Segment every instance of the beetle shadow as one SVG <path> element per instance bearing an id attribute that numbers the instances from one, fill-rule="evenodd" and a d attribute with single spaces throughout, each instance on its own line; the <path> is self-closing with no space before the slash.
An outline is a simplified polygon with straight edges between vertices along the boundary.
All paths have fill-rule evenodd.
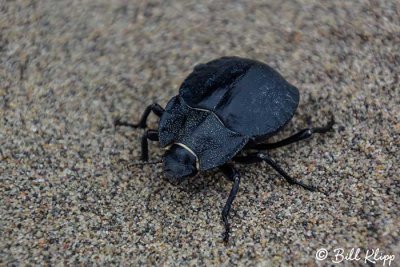
<path id="1" fill-rule="evenodd" d="M 212 190 L 222 191 L 219 185 L 221 182 L 225 180 L 222 173 L 216 169 L 215 170 L 211 170 L 200 173 L 193 177 L 190 177 L 178 184 L 173 184 L 177 189 L 190 195 L 198 194 Z M 164 181 L 167 182 L 169 181 Z"/>

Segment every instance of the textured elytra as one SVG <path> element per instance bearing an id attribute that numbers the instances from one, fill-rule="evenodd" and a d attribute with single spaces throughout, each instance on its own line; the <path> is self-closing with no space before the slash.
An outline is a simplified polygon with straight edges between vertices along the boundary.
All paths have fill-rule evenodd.
<path id="1" fill-rule="evenodd" d="M 292 117 L 299 103 L 299 93 L 297 88 L 288 83 L 279 73 L 267 65 L 258 61 L 236 57 L 224 57 L 195 67 L 193 72 L 184 81 L 180 89 L 179 94 L 189 106 L 213 111 L 229 129 L 247 136 L 252 139 L 257 139 L 269 137 L 284 126 Z"/>
<path id="2" fill-rule="evenodd" d="M 224 57 L 195 67 L 193 71 L 182 84 L 178 95 L 170 100 L 160 121 L 159 133 L 161 147 L 173 143 L 182 143 L 191 149 L 199 157 L 200 170 L 204 170 L 219 166 L 228 161 L 240 151 L 249 140 L 264 140 L 278 131 L 291 119 L 298 105 L 299 95 L 298 89 L 291 85 L 277 72 L 267 65 L 257 61 L 235 57 Z"/>

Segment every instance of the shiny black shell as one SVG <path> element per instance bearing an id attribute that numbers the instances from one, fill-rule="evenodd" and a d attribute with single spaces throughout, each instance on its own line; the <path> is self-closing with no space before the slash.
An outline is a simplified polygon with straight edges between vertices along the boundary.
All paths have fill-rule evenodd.
<path id="1" fill-rule="evenodd" d="M 159 131 L 160 144 L 164 147 L 174 143 L 181 143 L 191 149 L 197 156 L 199 160 L 200 170 L 205 170 L 222 165 L 234 156 L 250 141 L 262 141 L 273 135 L 278 131 L 292 118 L 299 103 L 299 93 L 297 88 L 288 83 L 281 75 L 266 64 L 253 60 L 236 57 L 224 57 L 195 67 L 192 73 L 185 79 L 180 88 L 179 94 L 171 99 L 167 105 L 165 111 L 160 120 Z"/>

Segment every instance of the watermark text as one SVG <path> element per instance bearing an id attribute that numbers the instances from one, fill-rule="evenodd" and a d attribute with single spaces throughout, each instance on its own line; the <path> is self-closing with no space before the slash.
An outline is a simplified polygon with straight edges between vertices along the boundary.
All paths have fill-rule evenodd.
<path id="1" fill-rule="evenodd" d="M 378 248 L 373 249 L 369 249 L 363 250 L 359 248 L 343 249 L 345 248 L 336 248 L 329 251 L 325 248 L 321 248 L 317 250 L 315 256 L 316 260 L 321 261 L 329 261 L 333 263 L 352 262 L 350 261 L 362 262 L 366 264 L 382 264 L 382 266 L 390 266 L 395 259 L 395 254 L 385 253 Z"/>

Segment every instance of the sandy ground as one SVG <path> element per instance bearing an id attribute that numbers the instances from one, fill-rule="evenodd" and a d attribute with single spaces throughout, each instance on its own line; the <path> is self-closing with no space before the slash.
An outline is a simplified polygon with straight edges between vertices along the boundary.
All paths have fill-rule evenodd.
<path id="1" fill-rule="evenodd" d="M 363 256 L 368 249 L 379 249 L 382 255 L 396 255 L 391 266 L 399 266 L 400 186 L 399 152 L 400 116 L 399 70 L 400 66 L 400 5 L 398 1 L 153 1 L 84 0 L 80 1 L 0 1 L 0 234 L 0 265 L 37 264 L 54 264 L 191 265 L 217 265 L 265 266 L 288 265 L 325 266 L 332 262 L 334 248 L 344 248 L 347 254 L 351 248 L 360 248 L 360 260 L 341 262 L 350 266 L 365 264 Z M 112 121 L 118 117 L 135 122 L 148 104 L 157 102 L 164 106 L 177 92 L 181 82 L 195 65 L 225 55 L 233 55 L 262 60 L 278 70 L 301 90 L 301 103 L 292 121 L 274 140 L 281 139 L 311 123 L 316 126 L 325 124 L 333 112 L 337 121 L 333 132 L 293 145 L 271 151 L 271 155 L 294 177 L 329 191 L 328 195 L 312 193 L 288 184 L 267 165 L 241 166 L 242 183 L 231 214 L 232 232 L 230 243 L 226 246 L 221 239 L 223 229 L 220 214 L 231 186 L 218 171 L 210 171 L 175 187 L 164 181 L 160 165 L 130 166 L 139 160 L 141 130 L 133 131 L 127 128 L 114 129 Z M 325 261 L 316 261 L 316 251 L 323 247 L 330 252 Z M 152 160 L 159 160 L 163 151 L 154 144 L 150 147 Z M 156 129 L 158 120 L 152 116 L 150 126 Z"/>

